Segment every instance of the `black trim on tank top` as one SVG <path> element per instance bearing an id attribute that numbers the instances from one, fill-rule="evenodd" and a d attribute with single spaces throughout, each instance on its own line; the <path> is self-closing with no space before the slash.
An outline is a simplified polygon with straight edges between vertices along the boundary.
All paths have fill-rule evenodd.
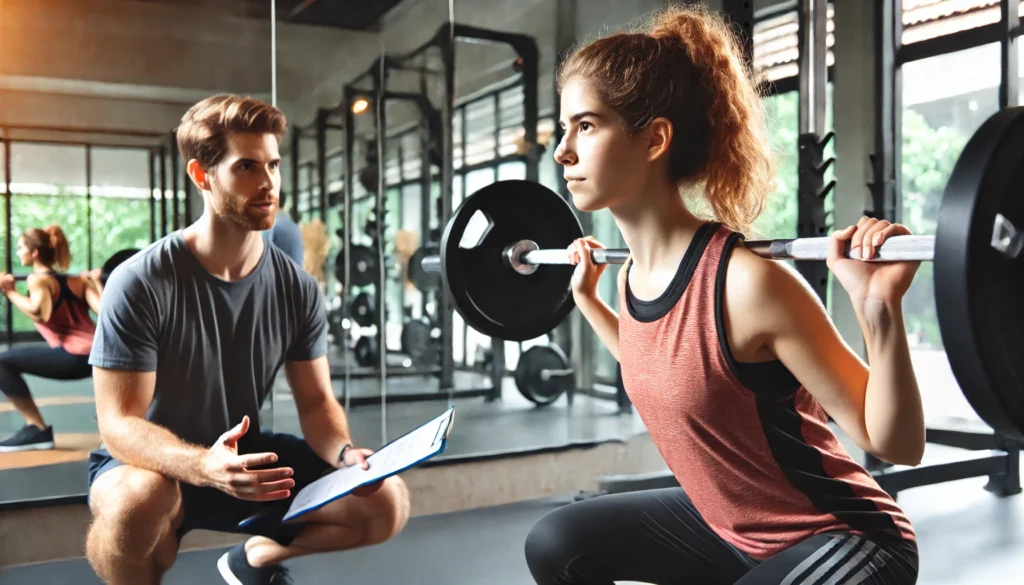
<path id="1" fill-rule="evenodd" d="M 728 366 L 740 383 L 754 393 L 758 414 L 767 443 L 774 459 L 790 483 L 807 496 L 817 510 L 832 515 L 852 528 L 870 534 L 887 534 L 900 539 L 900 532 L 891 515 L 879 509 L 873 500 L 856 496 L 851 485 L 841 480 L 830 477 L 824 468 L 821 453 L 807 441 L 802 432 L 803 420 L 795 405 L 800 383 L 779 359 L 760 363 L 736 362 L 729 348 L 723 316 L 723 297 L 728 263 L 732 248 L 743 236 L 739 233 L 732 233 L 724 245 L 716 276 L 715 295 L 715 316 L 720 347 Z"/>
<path id="2" fill-rule="evenodd" d="M 781 397 L 789 395 L 800 387 L 800 383 L 779 359 L 762 362 L 736 362 L 732 354 L 729 345 L 725 326 L 723 297 L 728 264 L 732 248 L 743 236 L 739 233 L 732 233 L 724 244 L 716 275 L 715 294 L 715 319 L 720 347 L 726 362 L 733 374 L 744 386 L 758 394 L 766 393 Z"/>
<path id="3" fill-rule="evenodd" d="M 769 448 L 778 466 L 792 486 L 801 491 L 819 511 L 830 514 L 853 529 L 869 534 L 884 534 L 898 539 L 902 537 L 893 517 L 888 513 L 879 509 L 872 499 L 856 496 L 851 485 L 842 480 L 830 477 L 824 468 L 821 453 L 806 440 L 802 433 L 803 420 L 796 407 L 796 393 L 783 400 L 771 395 L 757 393 L 755 399 L 759 418 Z"/>
<path id="4" fill-rule="evenodd" d="M 639 322 L 654 322 L 667 315 L 683 295 L 702 256 L 707 246 L 720 224 L 713 222 L 706 222 L 697 229 L 686 251 L 672 280 L 661 295 L 656 299 L 648 301 L 637 299 L 633 294 L 629 285 L 628 268 L 625 283 L 626 305 L 631 317 Z"/>

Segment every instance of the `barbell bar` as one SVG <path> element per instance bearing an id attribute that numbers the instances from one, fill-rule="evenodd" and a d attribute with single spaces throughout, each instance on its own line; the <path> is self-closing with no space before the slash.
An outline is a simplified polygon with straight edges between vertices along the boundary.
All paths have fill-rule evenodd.
<path id="1" fill-rule="evenodd" d="M 1013 106 L 993 114 L 971 136 L 957 160 L 943 194 L 935 235 L 893 236 L 876 249 L 876 261 L 933 261 L 935 304 L 942 345 L 954 375 L 965 396 L 978 415 L 999 434 L 1024 440 L 1024 337 L 1020 323 L 1024 323 L 1024 261 L 1024 196 L 1024 106 Z M 508 341 L 525 341 L 543 336 L 562 323 L 575 307 L 570 286 L 573 270 L 566 248 L 584 235 L 575 211 L 561 195 L 537 183 L 516 180 L 495 182 L 464 199 L 445 226 L 437 255 L 422 259 L 423 271 L 439 272 L 444 293 L 466 324 L 483 334 Z M 744 242 L 747 249 L 766 258 L 815 261 L 827 259 L 829 237 Z M 625 262 L 627 250 L 595 250 L 591 257 L 600 264 Z"/>
<path id="2" fill-rule="evenodd" d="M 128 248 L 117 251 L 107 259 L 102 266 L 100 280 L 104 285 L 115 268 L 140 250 L 136 248 Z M 26 281 L 30 274 L 18 274 L 14 276 L 14 280 L 18 282 L 22 282 Z"/>
<path id="3" fill-rule="evenodd" d="M 772 259 L 788 259 L 812 261 L 826 260 L 828 255 L 829 237 L 765 240 L 757 240 L 743 243 L 747 249 L 759 256 Z M 536 243 L 528 240 L 521 240 L 504 249 L 501 259 L 519 274 L 532 274 L 540 265 L 571 265 L 567 249 L 539 249 Z M 933 261 L 935 236 L 912 236 L 893 236 L 877 248 L 875 254 L 869 261 L 889 262 L 902 261 Z M 624 264 L 629 258 L 629 249 L 596 249 L 591 251 L 591 258 L 594 264 Z M 422 261 L 423 269 L 428 272 L 441 272 L 441 256 L 430 256 Z M 1017 255 L 1020 246 L 1016 245 Z M 847 257 L 851 257 L 848 250 Z"/>
<path id="4" fill-rule="evenodd" d="M 755 240 L 743 243 L 745 247 L 753 253 L 764 258 L 815 261 L 827 260 L 830 241 L 828 237 L 812 237 L 791 239 Z M 930 261 L 934 259 L 935 236 L 904 235 L 891 237 L 876 248 L 875 255 L 867 261 L 887 262 L 908 261 Z M 521 274 L 531 274 L 539 265 L 561 265 L 570 264 L 566 249 L 539 249 L 534 241 L 522 240 L 507 247 L 501 257 L 508 265 Z M 995 214 L 991 244 L 994 249 L 1013 259 L 1018 258 L 1024 248 L 1024 232 L 1001 214 Z M 591 258 L 594 264 L 624 264 L 629 258 L 629 249 L 596 249 L 591 251 Z M 422 259 L 422 267 L 426 272 L 441 273 L 441 260 L 439 254 Z M 847 258 L 852 257 L 847 249 Z"/>

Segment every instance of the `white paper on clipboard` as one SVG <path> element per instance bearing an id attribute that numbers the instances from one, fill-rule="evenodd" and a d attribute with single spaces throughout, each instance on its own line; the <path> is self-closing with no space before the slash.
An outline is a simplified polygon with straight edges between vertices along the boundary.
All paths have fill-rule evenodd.
<path id="1" fill-rule="evenodd" d="M 357 466 L 342 468 L 320 478 L 297 493 L 282 521 L 287 522 L 319 508 L 350 493 L 361 486 L 376 482 L 406 470 L 444 451 L 454 418 L 454 406 L 443 414 L 386 445 L 366 459 L 370 467 L 365 470 Z M 239 526 L 245 526 L 256 518 L 252 517 L 243 521 Z"/>

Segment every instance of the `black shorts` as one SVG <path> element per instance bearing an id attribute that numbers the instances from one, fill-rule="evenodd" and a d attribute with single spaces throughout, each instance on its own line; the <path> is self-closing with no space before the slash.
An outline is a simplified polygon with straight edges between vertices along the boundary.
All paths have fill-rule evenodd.
<path id="1" fill-rule="evenodd" d="M 180 483 L 184 510 L 184 520 L 177 532 L 178 541 L 192 529 L 200 529 L 265 536 L 287 546 L 303 527 L 301 523 L 282 525 L 280 519 L 284 516 L 294 497 L 300 490 L 334 468 L 323 460 L 302 438 L 287 434 L 264 433 L 256 436 L 248 444 L 240 448 L 240 453 L 272 452 L 278 454 L 278 462 L 267 467 L 289 467 L 293 469 L 295 484 L 288 499 L 263 503 L 237 499 L 214 488 L 204 488 Z M 105 472 L 123 464 L 101 448 L 90 453 L 88 477 L 89 491 L 95 479 Z M 261 513 L 260 519 L 244 527 L 239 527 L 237 523 L 257 513 Z"/>

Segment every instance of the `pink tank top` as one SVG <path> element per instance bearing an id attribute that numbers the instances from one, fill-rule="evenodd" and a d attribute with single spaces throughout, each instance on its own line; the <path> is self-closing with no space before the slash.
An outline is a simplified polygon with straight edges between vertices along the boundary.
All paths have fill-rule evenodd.
<path id="1" fill-rule="evenodd" d="M 705 520 L 720 537 L 757 559 L 765 559 L 817 533 L 843 531 L 914 540 L 913 527 L 896 503 L 843 448 L 829 426 L 826 412 L 779 361 L 751 365 L 733 361 L 721 317 L 727 253 L 740 236 L 712 222 L 698 231 L 674 279 L 660 299 L 640 301 L 630 296 L 628 279 L 620 279 L 619 343 L 623 385 L 666 463 Z"/>
<path id="2" fill-rule="evenodd" d="M 53 274 L 59 285 L 59 293 L 53 301 L 53 306 L 49 320 L 44 323 L 36 322 L 35 327 L 50 347 L 61 347 L 70 354 L 79 355 L 88 355 L 91 351 L 95 330 L 95 324 L 90 315 L 88 303 L 83 299 L 75 296 L 67 285 L 67 276 L 60 274 Z"/>

